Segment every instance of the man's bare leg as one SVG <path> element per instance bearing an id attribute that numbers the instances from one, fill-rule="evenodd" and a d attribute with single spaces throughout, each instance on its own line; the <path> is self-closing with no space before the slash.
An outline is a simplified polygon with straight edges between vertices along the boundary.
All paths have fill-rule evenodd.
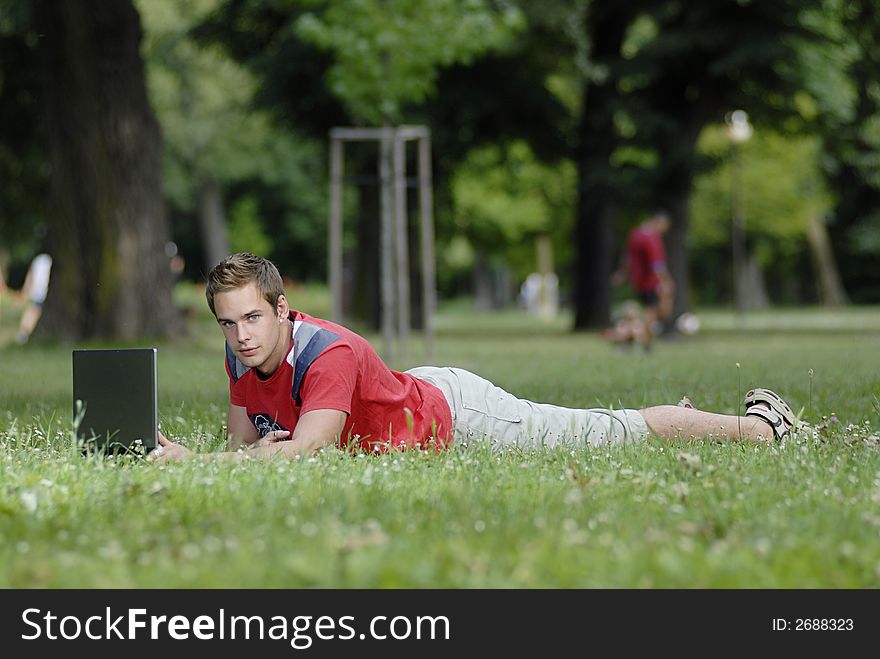
<path id="1" fill-rule="evenodd" d="M 731 441 L 747 440 L 752 441 L 770 441 L 775 437 L 770 424 L 755 416 L 742 417 L 712 413 L 690 408 L 668 405 L 648 407 L 640 410 L 650 430 L 659 437 L 668 440 L 713 437 Z"/>
<path id="2" fill-rule="evenodd" d="M 18 332 L 16 337 L 19 344 L 25 344 L 33 332 L 41 316 L 42 309 L 39 305 L 31 303 L 25 310 L 21 318 Z"/>
<path id="3" fill-rule="evenodd" d="M 642 321 L 643 327 L 643 335 L 642 344 L 647 348 L 651 347 L 655 333 L 655 329 L 659 322 L 659 316 L 657 306 L 650 306 L 645 308 L 645 309 Z"/>

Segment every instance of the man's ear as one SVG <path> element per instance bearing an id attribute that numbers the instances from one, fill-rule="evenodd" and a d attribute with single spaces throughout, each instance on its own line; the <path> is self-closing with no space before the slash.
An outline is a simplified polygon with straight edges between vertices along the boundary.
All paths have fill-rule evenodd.
<path id="1" fill-rule="evenodd" d="M 278 297 L 276 304 L 276 312 L 280 323 L 287 319 L 290 310 L 288 302 L 283 294 Z"/>

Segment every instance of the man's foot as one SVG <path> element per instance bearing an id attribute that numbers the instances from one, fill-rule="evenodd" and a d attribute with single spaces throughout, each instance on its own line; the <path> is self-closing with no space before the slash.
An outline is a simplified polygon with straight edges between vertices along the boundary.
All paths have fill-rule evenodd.
<path id="1" fill-rule="evenodd" d="M 799 425 L 798 421 L 790 407 L 779 395 L 769 389 L 755 388 L 748 392 L 743 401 L 746 409 L 745 416 L 757 416 L 770 425 L 776 438 L 781 440 L 793 429 L 797 429 Z"/>

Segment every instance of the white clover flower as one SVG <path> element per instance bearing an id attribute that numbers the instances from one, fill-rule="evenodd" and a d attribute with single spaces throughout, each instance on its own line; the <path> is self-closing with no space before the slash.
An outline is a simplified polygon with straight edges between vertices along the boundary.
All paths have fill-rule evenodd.
<path id="1" fill-rule="evenodd" d="M 30 490 L 28 490 L 21 493 L 20 498 L 23 506 L 28 513 L 33 513 L 36 511 L 38 504 L 38 498 L 36 493 Z"/>

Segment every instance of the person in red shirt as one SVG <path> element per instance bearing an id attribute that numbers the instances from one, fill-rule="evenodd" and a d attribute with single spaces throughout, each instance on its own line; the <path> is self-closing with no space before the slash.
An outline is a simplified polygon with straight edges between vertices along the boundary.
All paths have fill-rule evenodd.
<path id="1" fill-rule="evenodd" d="M 645 347 L 649 347 L 653 338 L 657 334 L 663 323 L 671 319 L 674 290 L 674 283 L 667 269 L 665 248 L 663 237 L 669 230 L 671 223 L 668 213 L 658 209 L 628 234 L 623 266 L 615 273 L 612 279 L 613 283 L 622 283 L 625 270 L 631 285 L 644 309 L 644 326 L 640 336 Z"/>
<path id="2" fill-rule="evenodd" d="M 226 340 L 225 364 L 230 386 L 226 452 L 209 454 L 220 459 L 271 458 L 309 455 L 330 444 L 351 452 L 380 453 L 395 449 L 441 451 L 456 442 L 491 441 L 494 447 L 550 447 L 570 441 L 595 445 L 646 440 L 650 432 L 665 438 L 716 436 L 731 439 L 781 438 L 799 424 L 788 406 L 772 391 L 755 388 L 746 397 L 746 417 L 710 413 L 683 406 L 661 405 L 640 410 L 574 409 L 520 399 L 473 373 L 453 367 L 422 366 L 402 373 L 389 369 L 366 340 L 343 326 L 289 308 L 279 272 L 270 261 L 246 252 L 225 258 L 209 273 L 205 296 Z M 159 447 L 149 455 L 150 461 L 165 462 L 190 459 L 195 453 L 158 433 Z"/>
<path id="3" fill-rule="evenodd" d="M 280 324 L 290 326 L 290 345 L 285 331 L 277 348 L 284 348 L 284 357 L 273 373 L 257 362 L 259 348 L 245 348 L 239 352 L 227 347 L 226 369 L 230 379 L 230 401 L 238 432 L 233 433 L 248 445 L 254 441 L 254 428 L 262 438 L 269 432 L 291 430 L 312 413 L 332 421 L 334 429 L 342 424 L 338 446 L 381 453 L 390 448 L 444 448 L 451 440 L 451 415 L 446 399 L 438 388 L 416 377 L 388 369 L 365 339 L 341 326 L 294 310 L 280 314 Z M 229 294 L 221 302 L 219 321 L 223 327 L 233 328 L 233 323 L 227 317 Z M 247 287 L 232 294 L 247 300 L 254 293 Z M 279 359 L 276 354 L 270 365 Z"/>

